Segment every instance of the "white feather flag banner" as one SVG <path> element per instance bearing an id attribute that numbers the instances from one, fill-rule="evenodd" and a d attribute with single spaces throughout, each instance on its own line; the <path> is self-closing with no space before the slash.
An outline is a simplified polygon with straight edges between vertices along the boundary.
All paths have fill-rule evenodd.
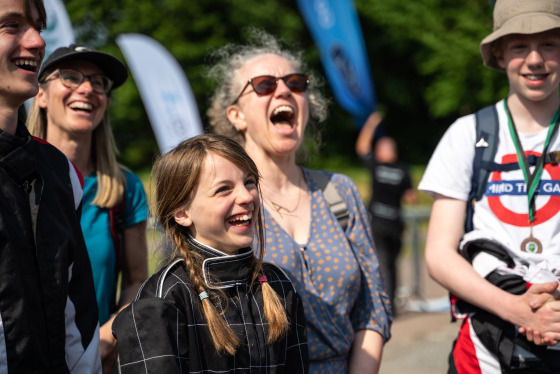
<path id="1" fill-rule="evenodd" d="M 47 28 L 41 34 L 46 44 L 45 59 L 56 49 L 63 46 L 67 46 L 75 42 L 75 37 L 71 22 L 64 5 L 60 0 L 44 0 L 44 4 L 47 16 Z"/>
<path id="2" fill-rule="evenodd" d="M 176 60 L 167 49 L 150 37 L 139 34 L 122 34 L 117 37 L 116 41 L 123 53 L 132 73 L 148 115 L 161 153 L 165 154 L 183 140 L 202 133 L 203 129 L 197 105 L 189 83 L 182 69 Z"/>
<path id="3" fill-rule="evenodd" d="M 40 34 L 46 43 L 44 60 L 56 49 L 63 46 L 67 46 L 75 42 L 75 36 L 69 16 L 63 3 L 59 0 L 44 0 L 44 5 L 47 17 L 47 28 Z M 25 102 L 25 106 L 26 110 L 29 110 L 33 97 Z"/>

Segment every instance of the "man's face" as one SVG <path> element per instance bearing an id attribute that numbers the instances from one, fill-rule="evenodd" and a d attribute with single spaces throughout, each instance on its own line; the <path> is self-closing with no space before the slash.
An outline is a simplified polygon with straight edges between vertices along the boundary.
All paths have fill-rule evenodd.
<path id="1" fill-rule="evenodd" d="M 37 10 L 34 4 L 31 4 L 31 21 L 27 18 L 22 9 L 20 0 L 0 0 L 0 106 L 16 108 L 26 100 L 36 95 L 38 90 L 37 76 L 45 51 L 45 43 L 39 33 L 43 27 Z"/>
<path id="2" fill-rule="evenodd" d="M 515 95 L 521 100 L 528 100 L 534 102 L 541 102 L 548 99 L 557 100 L 560 81 L 560 29 L 555 29 L 544 32 L 526 35 L 516 34 L 505 36 L 503 40 L 503 55 L 497 59 L 499 66 L 505 70 L 510 84 L 510 95 Z"/>

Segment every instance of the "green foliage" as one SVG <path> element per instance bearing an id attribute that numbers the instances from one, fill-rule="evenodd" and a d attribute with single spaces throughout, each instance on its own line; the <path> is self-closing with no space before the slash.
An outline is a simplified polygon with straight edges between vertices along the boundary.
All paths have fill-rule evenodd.
<path id="1" fill-rule="evenodd" d="M 355 0 L 364 36 L 379 104 L 385 115 L 384 125 L 388 133 L 397 139 L 403 160 L 416 164 L 426 163 L 442 133 L 453 120 L 504 97 L 507 92 L 507 81 L 502 74 L 482 66 L 478 44 L 491 29 L 491 1 L 483 0 L 462 1 L 458 0 Z M 211 51 L 228 43 L 243 42 L 248 25 L 260 28 L 280 37 L 290 46 L 302 50 L 312 69 L 324 75 L 317 50 L 301 17 L 295 0 L 73 0 L 64 0 L 66 6 L 80 42 L 123 57 L 114 40 L 120 33 L 140 33 L 151 36 L 167 48 L 176 58 L 186 73 L 196 98 L 202 119 L 206 122 L 205 113 L 213 86 L 205 76 L 209 65 L 208 56 Z M 158 151 L 154 136 L 133 79 L 129 80 L 112 95 L 111 118 L 123 162 L 134 170 L 148 169 Z M 336 163 L 359 165 L 353 151 L 357 129 L 351 118 L 334 100 L 329 87 L 325 85 L 325 94 L 333 100 L 329 118 L 323 127 L 323 156 L 312 159 L 312 166 L 325 165 L 330 158 Z"/>
<path id="2" fill-rule="evenodd" d="M 455 118 L 472 112 L 505 96 L 507 92 L 507 81 L 504 75 L 483 66 L 479 50 L 479 43 L 492 29 L 492 7 L 487 1 L 431 0 L 407 1 L 396 0 L 364 1 L 355 2 L 362 21 L 364 32 L 379 101 L 384 104 L 385 122 L 388 133 L 396 138 L 405 159 L 410 162 L 425 163 L 442 134 Z"/>

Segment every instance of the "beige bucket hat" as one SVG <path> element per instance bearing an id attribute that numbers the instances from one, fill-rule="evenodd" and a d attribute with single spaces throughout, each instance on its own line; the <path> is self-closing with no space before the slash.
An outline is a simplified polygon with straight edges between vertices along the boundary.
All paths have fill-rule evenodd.
<path id="1" fill-rule="evenodd" d="M 493 17 L 494 31 L 482 40 L 480 47 L 484 64 L 492 68 L 502 71 L 497 62 L 491 50 L 492 44 L 502 37 L 511 34 L 533 34 L 542 32 L 557 28 L 560 28 L 560 0 L 497 0 L 493 12 Z"/>

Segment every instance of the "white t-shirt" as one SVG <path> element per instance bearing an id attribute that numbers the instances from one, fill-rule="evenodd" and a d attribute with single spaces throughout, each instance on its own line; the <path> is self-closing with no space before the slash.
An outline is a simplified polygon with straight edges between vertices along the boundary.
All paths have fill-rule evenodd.
<path id="1" fill-rule="evenodd" d="M 497 241 L 507 248 L 516 264 L 527 267 L 537 265 L 550 271 L 558 277 L 560 273 L 560 165 L 545 164 L 540 183 L 535 199 L 536 214 L 533 229 L 533 236 L 542 242 L 542 253 L 531 253 L 521 250 L 521 244 L 530 234 L 528 214 L 528 201 L 523 173 L 520 169 L 507 172 L 491 172 L 483 198 L 474 205 L 473 231 L 464 235 L 462 243 L 476 239 L 483 238 Z M 432 195 L 439 194 L 452 198 L 467 201 L 471 186 L 471 179 L 476 140 L 475 117 L 472 113 L 455 121 L 446 132 L 436 148 L 432 156 L 418 188 Z M 499 140 L 495 160 L 497 164 L 517 162 L 516 149 L 508 128 L 507 117 L 502 100 L 496 104 L 499 120 Z M 519 133 L 519 138 L 526 155 L 532 154 L 541 156 L 548 130 L 546 129 L 532 134 Z M 560 129 L 550 142 L 548 152 L 560 150 Z M 483 276 L 499 266 L 484 269 Z"/>

